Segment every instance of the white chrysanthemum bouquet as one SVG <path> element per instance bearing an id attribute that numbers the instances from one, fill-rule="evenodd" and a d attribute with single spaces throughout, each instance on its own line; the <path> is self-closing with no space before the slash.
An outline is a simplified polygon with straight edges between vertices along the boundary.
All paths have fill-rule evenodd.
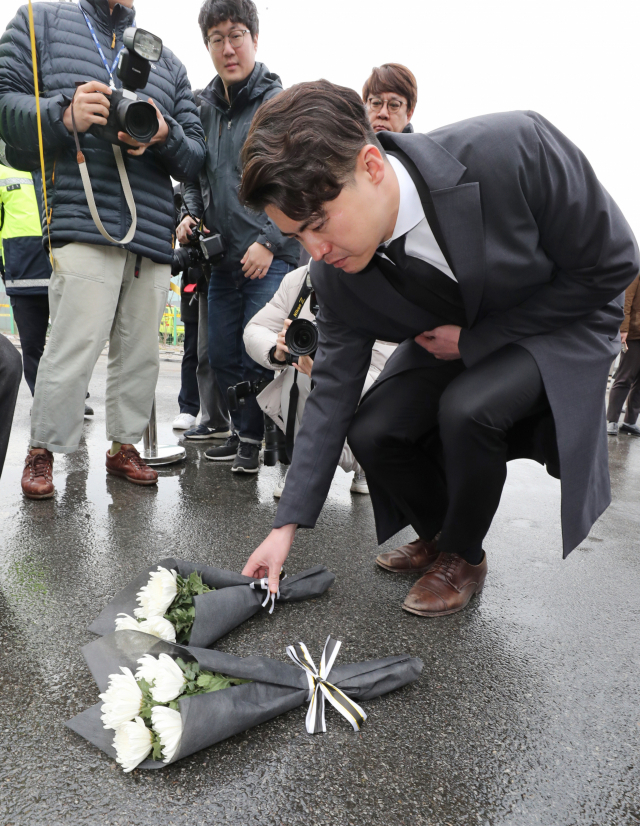
<path id="1" fill-rule="evenodd" d="M 122 630 L 141 631 L 172 643 L 185 644 L 205 648 L 271 603 L 271 611 L 275 602 L 295 602 L 320 596 L 330 587 L 336 577 L 324 566 L 319 565 L 306 571 L 282 578 L 277 596 L 269 594 L 267 580 L 256 580 L 228 570 L 194 564 L 174 558 L 168 558 L 143 571 L 108 603 L 89 628 L 94 633 L 103 635 Z"/>
<path id="2" fill-rule="evenodd" d="M 151 573 L 147 584 L 141 588 L 136 597 L 139 607 L 134 609 L 134 617 L 124 613 L 118 614 L 116 621 L 116 630 L 136 630 L 143 631 L 170 642 L 184 643 L 188 641 L 195 617 L 194 597 L 216 590 L 203 583 L 201 576 L 195 570 L 185 579 L 174 570 L 169 570 L 159 565 L 156 571 Z"/>
<path id="3" fill-rule="evenodd" d="M 147 653 L 139 659 L 135 677 L 129 668 L 120 666 L 120 673 L 110 674 L 107 691 L 99 695 L 102 701 L 101 718 L 104 728 L 115 732 L 113 743 L 117 756 L 116 760 L 128 773 L 151 755 L 153 760 L 168 763 L 173 759 L 180 745 L 183 729 L 182 717 L 179 709 L 178 698 L 194 697 L 249 682 L 242 679 L 228 677 L 200 669 L 198 662 L 189 662 L 161 653 L 157 658 Z"/>
<path id="4" fill-rule="evenodd" d="M 68 727 L 118 761 L 127 772 L 135 769 L 158 769 L 309 702 L 306 729 L 312 734 L 325 730 L 325 700 L 355 728 L 359 728 L 366 716 L 359 703 L 385 694 L 417 679 L 423 666 L 420 660 L 403 655 L 372 661 L 342 665 L 335 663 L 340 643 L 328 638 L 317 669 L 306 647 L 300 643 L 286 649 L 294 664 L 256 656 L 241 658 L 217 650 L 176 645 L 135 630 L 110 633 L 83 647 L 83 653 L 100 692 L 100 702 L 82 712 L 67 723 Z"/>

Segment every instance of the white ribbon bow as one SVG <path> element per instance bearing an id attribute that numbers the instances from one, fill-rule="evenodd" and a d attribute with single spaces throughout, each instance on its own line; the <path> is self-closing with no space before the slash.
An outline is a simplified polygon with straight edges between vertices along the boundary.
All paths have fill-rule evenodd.
<path id="1" fill-rule="evenodd" d="M 342 716 L 349 721 L 355 731 L 359 731 L 362 724 L 367 717 L 363 709 L 336 687 L 327 681 L 329 675 L 341 646 L 341 642 L 333 639 L 329 635 L 324 647 L 319 672 L 317 669 L 306 647 L 302 642 L 287 647 L 286 652 L 294 662 L 306 672 L 309 685 L 309 706 L 306 717 L 306 729 L 308 733 L 313 734 L 326 731 L 325 714 L 325 697 Z"/>
<path id="2" fill-rule="evenodd" d="M 275 600 L 280 598 L 280 586 L 278 583 L 278 590 L 276 594 L 271 593 L 269 589 L 269 582 L 268 577 L 264 577 L 261 579 L 250 583 L 249 587 L 254 590 L 258 588 L 266 590 L 267 594 L 261 605 L 264 609 L 271 600 L 271 607 L 268 613 L 272 615 L 275 604 Z"/>

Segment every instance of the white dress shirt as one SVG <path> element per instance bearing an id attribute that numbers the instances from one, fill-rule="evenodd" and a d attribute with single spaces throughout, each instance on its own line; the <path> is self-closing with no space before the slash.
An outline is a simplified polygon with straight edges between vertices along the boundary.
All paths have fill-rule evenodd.
<path id="1" fill-rule="evenodd" d="M 385 247 L 399 236 L 406 235 L 405 246 L 405 252 L 409 256 L 423 260 L 440 270 L 457 283 L 457 280 L 449 266 L 437 242 L 425 215 L 417 189 L 410 175 L 400 161 L 389 154 L 388 159 L 397 176 L 400 192 L 400 199 L 398 215 L 393 233 L 390 239 L 382 245 Z"/>

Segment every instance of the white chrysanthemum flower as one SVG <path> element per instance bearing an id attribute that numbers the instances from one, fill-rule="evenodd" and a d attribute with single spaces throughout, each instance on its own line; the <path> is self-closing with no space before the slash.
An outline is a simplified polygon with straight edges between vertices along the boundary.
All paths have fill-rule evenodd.
<path id="1" fill-rule="evenodd" d="M 130 721 L 140 713 L 143 697 L 140 689 L 130 669 L 121 666 L 121 674 L 110 674 L 107 691 L 99 696 L 103 701 L 101 718 L 105 729 L 116 729 L 124 723 Z"/>
<path id="2" fill-rule="evenodd" d="M 158 570 L 150 575 L 149 582 L 137 593 L 137 601 L 141 606 L 135 609 L 134 613 L 137 618 L 149 619 L 152 617 L 164 615 L 177 595 L 177 574 L 175 570 L 170 571 L 158 565 Z"/>
<path id="3" fill-rule="evenodd" d="M 151 715 L 152 721 L 152 727 L 157 734 L 162 745 L 163 762 L 167 763 L 171 761 L 177 752 L 180 744 L 183 728 L 182 718 L 180 712 L 164 706 L 157 706 L 152 709 Z"/>
<path id="4" fill-rule="evenodd" d="M 136 673 L 136 678 L 146 680 L 151 686 L 151 695 L 156 702 L 163 703 L 168 703 L 176 699 L 182 692 L 186 682 L 184 673 L 178 664 L 167 654 L 161 654 L 156 658 L 147 654 L 138 660 L 139 666 Z"/>
<path id="5" fill-rule="evenodd" d="M 140 623 L 133 617 L 124 613 L 117 614 L 115 625 L 116 631 L 128 630 L 141 631 Z"/>
<path id="6" fill-rule="evenodd" d="M 139 716 L 132 721 L 128 721 L 118 727 L 115 734 L 113 744 L 117 753 L 116 762 L 120 764 L 125 772 L 129 772 L 136 768 L 149 754 L 152 749 L 152 733 Z"/>
<path id="7" fill-rule="evenodd" d="M 137 630 L 147 633 L 169 642 L 176 643 L 176 634 L 174 625 L 168 620 L 160 616 L 156 616 L 137 624 Z"/>

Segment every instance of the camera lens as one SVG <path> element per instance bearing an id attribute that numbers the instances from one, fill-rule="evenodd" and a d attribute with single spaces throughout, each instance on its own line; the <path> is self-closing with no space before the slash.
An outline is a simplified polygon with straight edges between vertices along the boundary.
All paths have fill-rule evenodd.
<path id="1" fill-rule="evenodd" d="M 123 111 L 119 111 L 120 120 L 123 131 L 127 132 L 130 136 L 141 143 L 148 143 L 155 135 L 159 128 L 156 110 L 151 104 L 141 100 L 131 101 L 123 100 L 121 106 Z"/>
<path id="2" fill-rule="evenodd" d="M 311 354 L 317 349 L 318 343 L 318 334 L 317 327 L 310 321 L 303 319 L 295 319 L 288 329 L 285 336 L 285 342 L 291 354 L 295 356 L 305 356 Z"/>
<path id="3" fill-rule="evenodd" d="M 173 251 L 171 269 L 172 276 L 175 276 L 189 268 L 193 263 L 190 249 L 186 247 L 181 247 Z"/>

